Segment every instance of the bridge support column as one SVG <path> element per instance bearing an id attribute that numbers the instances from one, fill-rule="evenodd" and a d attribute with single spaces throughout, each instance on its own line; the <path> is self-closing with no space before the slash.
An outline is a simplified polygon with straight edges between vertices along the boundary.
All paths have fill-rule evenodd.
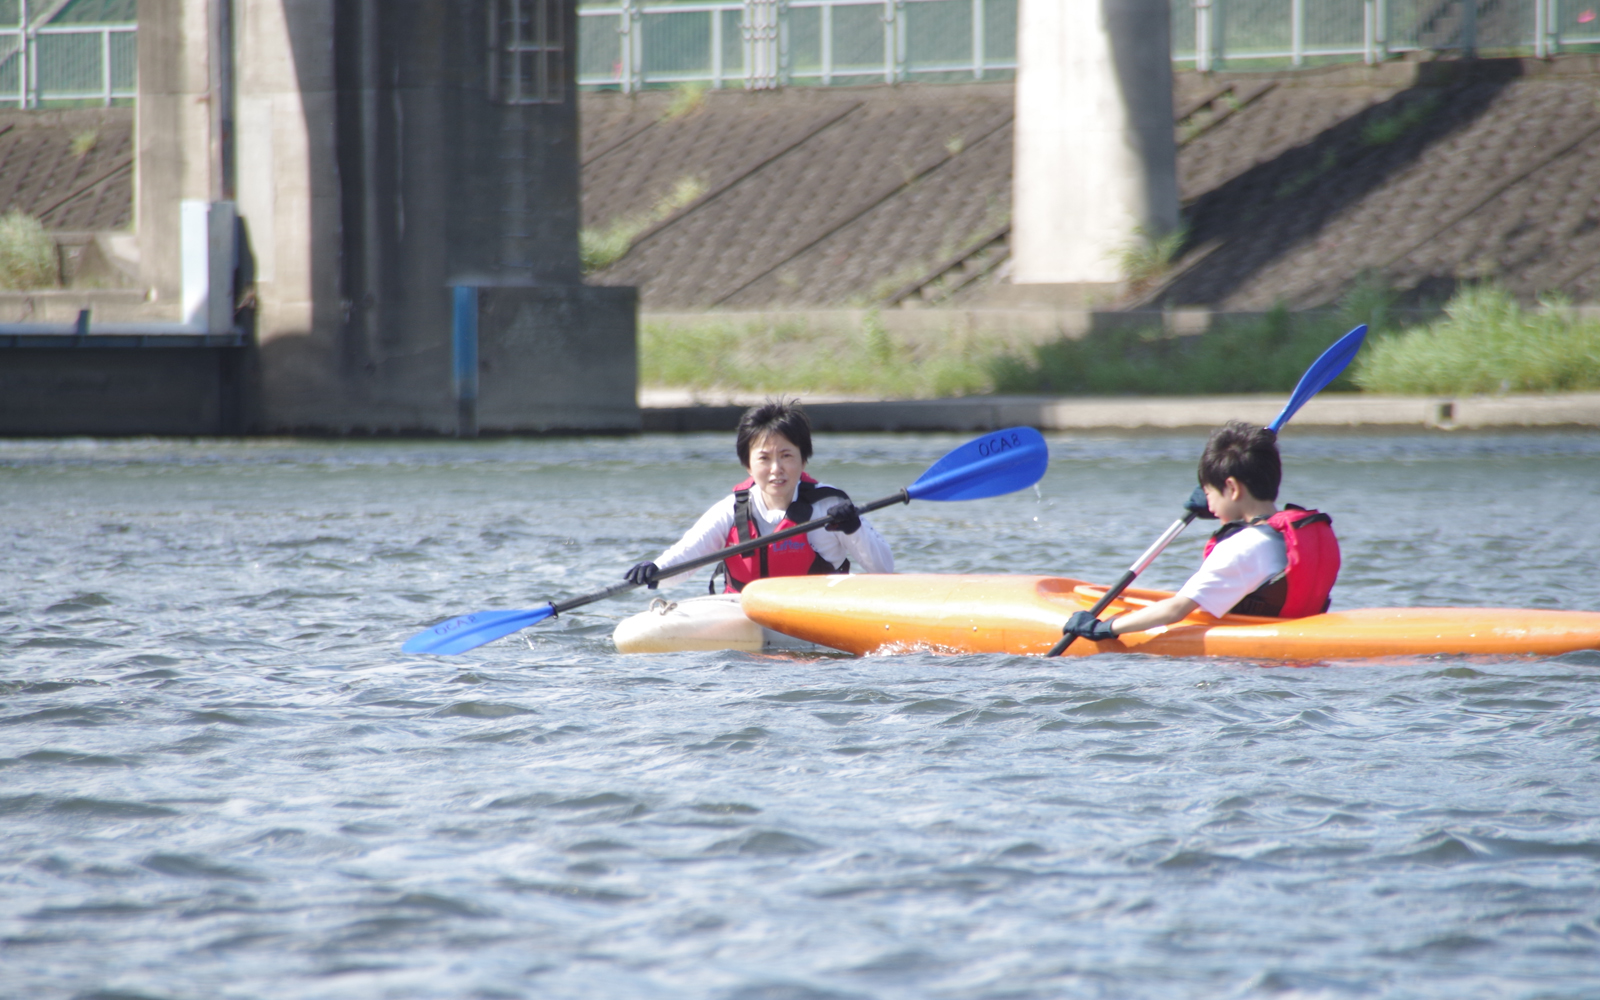
<path id="1" fill-rule="evenodd" d="M 1013 284 L 1057 286 L 1064 298 L 1110 297 L 1124 280 L 1118 253 L 1137 241 L 1151 240 L 1177 227 L 1178 216 L 1168 0 L 1019 0 L 1012 246 Z"/>

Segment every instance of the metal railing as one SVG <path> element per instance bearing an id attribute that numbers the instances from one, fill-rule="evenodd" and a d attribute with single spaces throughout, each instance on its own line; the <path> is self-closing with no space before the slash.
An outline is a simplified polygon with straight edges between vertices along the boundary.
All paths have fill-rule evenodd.
<path id="1" fill-rule="evenodd" d="M 1015 69 L 1016 0 L 714 0 L 684 3 L 623 1 L 582 6 L 579 10 L 579 85 L 589 87 L 616 87 L 630 92 L 652 84 L 704 83 L 717 88 L 732 84 L 758 90 L 781 85 L 1010 78 Z"/>
<path id="2" fill-rule="evenodd" d="M 1600 44 L 1600 18 L 1595 0 L 1173 0 L 1173 58 L 1205 72 L 1235 62 L 1271 60 L 1297 67 L 1312 59 L 1359 58 L 1372 65 L 1398 53 L 1414 51 L 1523 52 L 1542 58 L 1556 54 L 1565 46 Z"/>
<path id="3" fill-rule="evenodd" d="M 652 85 L 691 83 L 759 89 L 783 85 L 1010 78 L 1016 67 L 1017 0 L 596 0 L 579 8 L 579 85 L 635 90 Z M 1398 53 L 1423 50 L 1522 51 L 1544 58 L 1567 46 L 1600 44 L 1600 0 L 1171 0 L 1172 58 L 1207 71 L 1232 64 L 1271 63 L 1301 66 L 1312 60 L 1360 60 L 1374 64 Z"/>
<path id="4" fill-rule="evenodd" d="M 49 24 L 41 26 L 0 28 L 0 104 L 34 109 L 47 101 L 94 101 L 110 106 L 115 100 L 137 98 L 137 26 L 133 24 Z"/>

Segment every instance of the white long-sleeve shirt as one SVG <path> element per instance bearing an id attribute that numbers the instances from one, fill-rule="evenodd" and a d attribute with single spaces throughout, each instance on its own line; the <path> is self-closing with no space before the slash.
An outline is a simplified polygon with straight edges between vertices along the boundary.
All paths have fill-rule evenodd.
<path id="1" fill-rule="evenodd" d="M 805 537 L 813 549 L 836 568 L 849 558 L 853 568 L 868 573 L 894 573 L 893 555 L 887 543 L 864 517 L 861 528 L 853 534 L 816 529 L 807 533 Z M 680 540 L 660 554 L 654 561 L 663 568 L 713 553 L 728 546 L 728 536 L 734 525 L 734 496 L 730 493 L 707 510 Z M 749 492 L 750 512 L 763 537 L 776 531 L 787 510 L 770 511 L 760 490 L 752 488 Z M 829 495 L 818 500 L 813 507 L 812 518 L 826 517 L 836 506 L 846 501 Z M 791 503 L 798 498 L 798 484 L 791 498 Z M 688 579 L 687 574 L 674 579 Z"/>

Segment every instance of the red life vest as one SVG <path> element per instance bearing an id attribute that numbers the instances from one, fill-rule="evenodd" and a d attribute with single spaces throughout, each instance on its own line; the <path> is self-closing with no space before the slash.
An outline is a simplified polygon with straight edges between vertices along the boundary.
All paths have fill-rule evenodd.
<path id="1" fill-rule="evenodd" d="M 1340 551 L 1329 515 L 1287 503 L 1284 509 L 1261 522 L 1278 531 L 1284 539 L 1287 557 L 1287 568 L 1284 574 L 1245 596 L 1231 609 L 1231 613 L 1288 618 L 1297 618 L 1323 613 L 1330 607 L 1332 589 L 1341 565 Z M 1250 526 L 1243 521 L 1226 524 L 1214 534 L 1204 550 L 1207 557 L 1218 542 Z"/>
<path id="2" fill-rule="evenodd" d="M 752 580 L 773 576 L 849 573 L 849 560 L 837 568 L 817 553 L 804 534 L 760 547 L 743 555 L 726 558 L 722 564 L 727 578 L 726 592 L 740 591 Z M 797 497 L 774 530 L 780 531 L 811 520 L 813 504 L 826 497 L 836 497 L 849 501 L 846 493 L 833 487 L 821 486 L 810 475 L 802 474 Z M 760 529 L 750 510 L 750 490 L 755 485 L 752 477 L 734 487 L 734 523 L 725 544 L 731 546 L 760 536 Z"/>

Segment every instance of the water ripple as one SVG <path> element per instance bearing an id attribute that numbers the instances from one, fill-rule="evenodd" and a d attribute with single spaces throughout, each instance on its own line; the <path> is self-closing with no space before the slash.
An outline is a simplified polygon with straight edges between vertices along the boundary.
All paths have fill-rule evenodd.
<path id="1" fill-rule="evenodd" d="M 1554 658 L 1428 657 L 1263 669 L 1257 662 L 1106 656 L 1055 663 L 1010 656 L 615 655 L 608 635 L 639 598 L 593 604 L 455 661 L 399 654 L 398 642 L 425 623 L 478 607 L 519 607 L 594 591 L 667 543 L 737 476 L 725 436 L 460 442 L 0 442 L 5 573 L 0 575 L 0 995 L 39 998 L 611 997 L 923 1000 L 1010 997 L 1588 997 L 1600 951 L 1600 650 Z M 1311 498 L 1337 515 L 1347 559 L 1338 605 L 1417 603 L 1596 607 L 1592 565 L 1600 528 L 1575 517 L 1600 481 L 1600 435 L 1311 436 L 1286 434 L 1286 499 Z M 1171 519 L 1159 496 L 1187 494 L 1199 439 L 1180 435 L 1059 437 L 1042 491 L 969 504 L 919 504 L 874 515 L 908 570 L 1059 571 L 1110 579 Z M 819 437 L 815 472 L 866 497 L 891 494 L 960 439 L 930 436 Z M 1196 531 L 1149 570 L 1150 586 L 1177 584 L 1204 543 Z"/>

